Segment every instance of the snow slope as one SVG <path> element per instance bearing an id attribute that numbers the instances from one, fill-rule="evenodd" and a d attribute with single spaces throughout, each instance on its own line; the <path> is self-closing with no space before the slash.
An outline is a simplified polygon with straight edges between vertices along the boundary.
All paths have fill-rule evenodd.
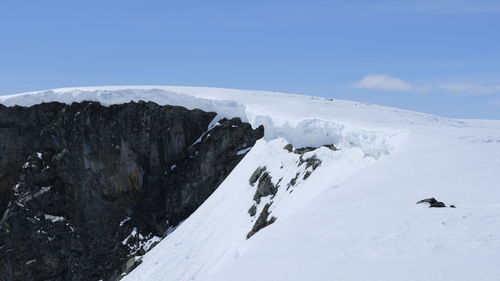
<path id="1" fill-rule="evenodd" d="M 0 103 L 7 105 L 30 105 L 42 102 L 94 100 L 107 104 L 144 100 L 214 111 L 221 117 L 238 116 L 254 125 L 265 124 L 265 139 L 259 141 L 209 199 L 189 218 L 171 234 L 144 256 L 143 263 L 123 280 L 399 280 L 500 280 L 500 187 L 500 120 L 456 120 L 408 111 L 360 103 L 270 92 L 188 87 L 144 86 L 111 87 L 60 89 L 0 97 Z M 249 179 L 256 169 L 265 166 L 277 188 L 276 195 L 263 197 L 258 205 L 254 199 L 257 184 L 251 186 Z M 278 220 L 248 239 L 247 235 L 266 204 L 271 202 L 269 212 Z M 299 155 L 282 148 L 289 143 L 296 147 L 333 144 L 341 150 L 335 151 L 324 147 Z M 414 202 L 431 196 L 457 208 L 430 208 Z M 315 170 L 303 160 L 318 158 L 321 163 Z M 255 204 L 256 216 L 252 217 L 247 211 Z"/>

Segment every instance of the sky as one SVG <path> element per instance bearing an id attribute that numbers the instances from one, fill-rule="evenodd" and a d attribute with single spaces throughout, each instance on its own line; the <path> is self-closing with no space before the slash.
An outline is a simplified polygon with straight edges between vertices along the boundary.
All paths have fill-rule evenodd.
<path id="1" fill-rule="evenodd" d="M 359 101 L 397 107 L 457 118 L 500 119 L 500 0 L 478 0 L 336 1 L 303 0 L 203 1 L 96 0 L 76 1 L 14 1 L 0 1 L 0 95 L 62 87 L 112 85 L 168 85 L 201 86 L 278 91 Z"/>

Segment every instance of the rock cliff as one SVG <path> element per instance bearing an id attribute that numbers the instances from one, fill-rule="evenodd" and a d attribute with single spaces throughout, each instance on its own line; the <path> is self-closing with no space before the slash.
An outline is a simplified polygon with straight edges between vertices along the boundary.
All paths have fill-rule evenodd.
<path id="1" fill-rule="evenodd" d="M 171 106 L 160 106 L 151 102 L 130 103 L 105 107 L 95 102 L 82 102 L 69 105 L 58 103 L 45 103 L 29 107 L 0 107 L 0 280 L 115 280 L 138 263 L 142 255 L 199 207 L 234 168 L 248 150 L 263 134 L 263 127 L 255 129 L 237 119 L 221 120 L 210 128 L 208 126 L 217 114 Z"/>

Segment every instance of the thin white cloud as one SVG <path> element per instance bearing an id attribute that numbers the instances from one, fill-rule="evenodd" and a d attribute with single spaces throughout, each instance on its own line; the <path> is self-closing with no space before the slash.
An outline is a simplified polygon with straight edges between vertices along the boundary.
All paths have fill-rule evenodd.
<path id="1" fill-rule="evenodd" d="M 409 90 L 413 88 L 410 84 L 399 78 L 395 77 L 385 74 L 369 74 L 364 76 L 361 80 L 351 85 L 355 88 L 368 89 L 380 90 L 397 91 L 405 91 Z"/>
<path id="2" fill-rule="evenodd" d="M 414 85 L 407 82 L 400 78 L 386 74 L 367 74 L 360 80 L 350 85 L 352 88 L 365 89 L 384 91 L 402 91 L 423 92 L 440 92 L 445 91 L 462 95 L 491 95 L 500 94 L 500 84 L 492 84 L 462 83 L 453 82 L 437 84 Z"/>
<path id="3" fill-rule="evenodd" d="M 438 86 L 438 88 L 452 92 L 460 93 L 473 94 L 492 94 L 498 92 L 500 92 L 500 85 L 489 85 L 491 86 L 485 85 L 474 84 L 458 83 L 449 83 L 445 84 L 442 84 Z"/>

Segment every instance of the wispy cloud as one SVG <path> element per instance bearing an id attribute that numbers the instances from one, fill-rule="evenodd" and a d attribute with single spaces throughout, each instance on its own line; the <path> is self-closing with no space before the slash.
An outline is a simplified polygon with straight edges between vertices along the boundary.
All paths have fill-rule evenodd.
<path id="1" fill-rule="evenodd" d="M 369 74 L 364 76 L 361 80 L 351 85 L 355 88 L 367 89 L 395 91 L 406 91 L 412 89 L 412 85 L 411 85 L 400 78 L 395 77 L 385 74 Z"/>
<path id="2" fill-rule="evenodd" d="M 442 84 L 437 87 L 440 89 L 447 90 L 447 91 L 459 93 L 478 94 L 492 94 L 498 92 L 500 92 L 500 85 L 481 85 L 477 84 L 455 83 L 445 83 L 447 84 Z"/>
<path id="3" fill-rule="evenodd" d="M 385 91 L 416 91 L 420 92 L 443 91 L 459 94 L 472 95 L 486 95 L 500 93 L 500 84 L 488 85 L 473 83 L 458 83 L 454 82 L 428 85 L 415 85 L 405 81 L 400 78 L 386 74 L 367 74 L 360 80 L 350 85 L 353 88 Z"/>

